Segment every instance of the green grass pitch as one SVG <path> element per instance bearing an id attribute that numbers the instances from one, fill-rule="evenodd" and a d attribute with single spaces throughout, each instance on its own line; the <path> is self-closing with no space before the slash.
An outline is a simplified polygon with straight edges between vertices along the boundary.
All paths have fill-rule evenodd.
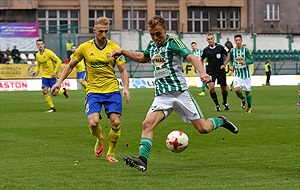
<path id="1" fill-rule="evenodd" d="M 191 189 L 200 190 L 238 190 L 242 189 L 273 190 L 300 190 L 300 172 L 299 168 L 300 150 L 299 109 L 296 105 L 298 98 L 298 86 L 266 86 L 264 87 L 253 87 L 252 91 L 253 99 L 253 114 L 247 114 L 240 107 L 240 101 L 233 92 L 229 92 L 228 101 L 230 105 L 230 111 L 214 112 L 214 105 L 208 94 L 204 97 L 199 97 L 200 88 L 190 88 L 190 91 L 200 106 L 205 118 L 223 115 L 237 124 L 240 130 L 239 134 L 235 135 L 223 128 L 204 135 L 197 132 L 191 124 L 185 124 L 175 112 L 157 126 L 154 132 L 154 141 L 148 163 L 148 171 L 141 173 L 126 166 L 122 160 L 123 155 L 137 156 L 141 133 L 141 124 L 154 97 L 154 89 L 130 89 L 133 102 L 124 104 L 122 120 L 122 134 L 116 152 L 119 163 L 109 163 L 105 161 L 105 156 L 98 158 L 93 155 L 94 138 L 89 132 L 86 118 L 83 108 L 85 94 L 83 90 L 70 91 L 70 98 L 66 100 L 63 96 L 53 98 L 57 112 L 46 114 L 48 108 L 43 99 L 41 92 L 0 92 L 1 117 L 0 138 L 1 145 L 0 164 L 0 189 L 80 189 L 87 190 L 91 189 L 138 190 L 187 190 Z M 175 154 L 168 150 L 165 144 L 165 139 L 168 133 L 179 128 L 189 136 L 190 142 L 189 146 L 183 153 Z M 100 121 L 107 137 L 109 130 L 109 121 L 103 113 L 104 119 Z M 216 89 L 220 102 L 221 98 L 220 88 Z M 108 144 L 106 141 L 105 154 Z"/>

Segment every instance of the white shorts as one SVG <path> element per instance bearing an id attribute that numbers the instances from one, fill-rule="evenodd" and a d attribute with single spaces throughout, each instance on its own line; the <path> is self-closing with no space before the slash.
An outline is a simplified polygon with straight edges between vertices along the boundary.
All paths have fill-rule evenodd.
<path id="1" fill-rule="evenodd" d="M 244 78 L 234 77 L 234 84 L 233 82 L 234 88 L 239 87 L 245 87 L 243 88 L 244 90 L 245 91 L 251 91 L 251 78 Z"/>
<path id="2" fill-rule="evenodd" d="M 187 90 L 183 92 L 179 92 L 175 91 L 163 94 L 160 95 L 155 97 L 153 102 L 147 114 L 151 113 L 158 110 L 163 110 L 165 115 L 165 118 L 169 116 L 172 112 L 174 110 L 182 119 L 185 123 L 189 123 L 193 120 L 200 119 L 198 118 L 203 118 L 203 115 L 197 103 L 190 94 Z"/>

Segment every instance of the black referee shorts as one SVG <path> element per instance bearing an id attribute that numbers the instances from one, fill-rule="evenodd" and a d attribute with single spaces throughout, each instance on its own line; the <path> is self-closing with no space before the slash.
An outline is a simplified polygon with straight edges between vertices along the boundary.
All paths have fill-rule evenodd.
<path id="1" fill-rule="evenodd" d="M 226 79 L 226 74 L 225 70 L 218 69 L 220 70 L 207 70 L 207 74 L 209 74 L 212 78 L 212 82 L 216 82 L 214 81 L 217 80 L 217 84 L 220 84 L 222 86 L 227 86 Z"/>

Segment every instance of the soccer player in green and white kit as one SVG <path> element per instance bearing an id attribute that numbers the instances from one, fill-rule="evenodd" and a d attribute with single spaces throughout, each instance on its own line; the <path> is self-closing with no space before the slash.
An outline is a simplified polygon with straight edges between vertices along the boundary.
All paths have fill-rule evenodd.
<path id="1" fill-rule="evenodd" d="M 197 47 L 197 43 L 196 42 L 192 42 L 191 44 L 192 52 L 199 60 L 201 59 L 202 49 L 198 49 Z M 205 88 L 209 88 L 208 87 L 207 83 L 203 82 L 202 83 L 202 90 L 199 94 L 199 96 L 203 97 L 204 95 L 205 97 Z M 204 70 L 206 71 L 206 65 L 205 60 L 202 62 Z"/>
<path id="2" fill-rule="evenodd" d="M 112 55 L 113 59 L 123 55 L 133 60 L 141 63 L 145 63 L 151 60 L 154 69 L 155 85 L 155 93 L 156 95 L 152 104 L 142 125 L 142 137 L 140 143 L 139 154 L 139 158 L 124 156 L 123 158 L 125 162 L 129 167 L 133 167 L 140 171 L 146 171 L 147 167 L 147 162 L 153 140 L 153 132 L 158 123 L 162 121 L 174 111 L 181 117 L 183 121 L 187 123 L 191 122 L 198 131 L 199 132 L 204 134 L 216 129 L 221 126 L 229 130 L 234 134 L 238 133 L 238 129 L 236 125 L 228 120 L 224 116 L 220 116 L 217 118 L 210 118 L 205 120 L 203 115 L 198 105 L 189 92 L 182 68 L 182 58 L 186 59 L 191 62 L 200 75 L 202 81 L 206 82 L 210 82 L 210 76 L 206 74 L 203 68 L 202 63 L 187 47 L 183 42 L 176 38 L 166 34 L 167 30 L 164 20 L 161 16 L 153 16 L 147 23 L 149 32 L 152 38 L 144 52 L 135 52 L 124 49 L 113 51 Z"/>
<path id="3" fill-rule="evenodd" d="M 242 36 L 238 34 L 234 36 L 234 41 L 236 45 L 236 47 L 231 49 L 230 54 L 230 70 L 234 71 L 234 89 L 236 93 L 236 94 L 241 100 L 241 105 L 242 109 L 246 109 L 246 102 L 247 99 L 247 106 L 246 113 L 252 113 L 252 104 L 251 85 L 250 70 L 249 65 L 254 63 L 253 57 L 251 51 L 247 48 L 242 46 Z M 245 101 L 245 98 L 241 92 L 240 89 L 243 85 L 246 96 L 246 99 Z"/>

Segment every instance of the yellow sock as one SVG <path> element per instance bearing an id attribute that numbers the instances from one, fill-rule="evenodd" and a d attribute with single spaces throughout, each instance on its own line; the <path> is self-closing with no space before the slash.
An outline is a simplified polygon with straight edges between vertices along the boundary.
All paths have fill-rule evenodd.
<path id="1" fill-rule="evenodd" d="M 87 83 L 88 82 L 84 81 L 83 80 L 82 85 L 86 90 L 87 84 Z"/>
<path id="2" fill-rule="evenodd" d="M 50 108 L 54 108 L 54 104 L 53 104 L 51 96 L 48 94 L 44 95 L 44 97 L 45 101 Z"/>
<path id="3" fill-rule="evenodd" d="M 121 125 L 117 126 L 119 127 L 113 127 L 112 125 L 108 136 L 109 140 L 109 144 L 108 155 L 114 155 L 115 150 L 121 133 L 121 128 L 120 130 Z"/>
<path id="4" fill-rule="evenodd" d="M 91 134 L 99 139 L 102 139 L 102 128 L 100 124 L 95 128 L 91 128 L 91 126 L 89 126 L 89 127 Z"/>
<path id="5" fill-rule="evenodd" d="M 59 95 L 63 94 L 64 90 L 62 89 L 61 88 L 57 94 L 58 95 Z"/>

